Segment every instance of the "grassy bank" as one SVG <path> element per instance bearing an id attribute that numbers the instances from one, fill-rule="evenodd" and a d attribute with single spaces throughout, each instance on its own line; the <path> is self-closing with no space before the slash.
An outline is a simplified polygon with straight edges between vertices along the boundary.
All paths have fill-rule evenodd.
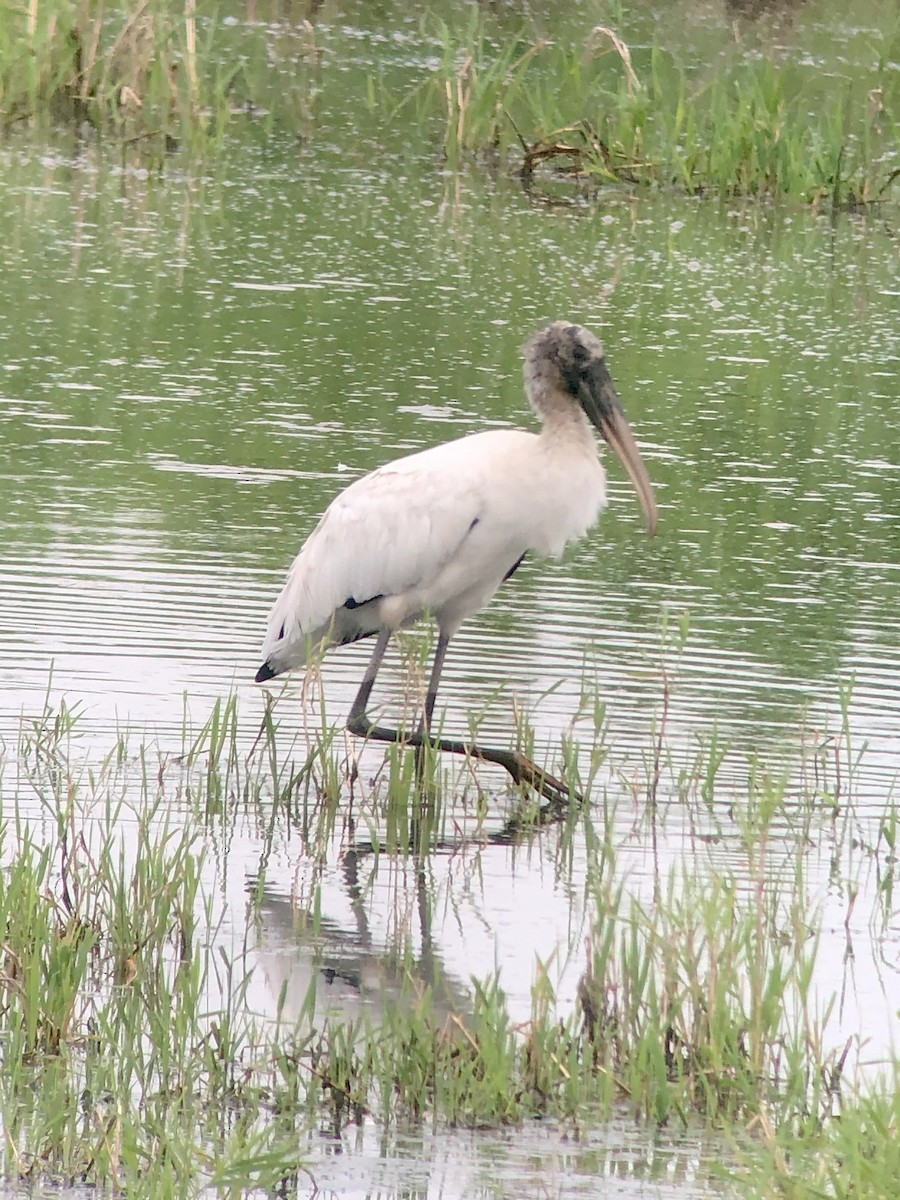
<path id="1" fill-rule="evenodd" d="M 444 147 L 449 162 L 457 163 L 466 153 L 516 158 L 523 179 L 532 187 L 551 176 L 593 187 L 615 184 L 637 189 L 653 186 L 679 189 L 695 195 L 783 197 L 818 206 L 855 207 L 887 199 L 900 173 L 896 110 L 899 91 L 891 60 L 899 30 L 886 28 L 876 70 L 857 80 L 829 78 L 803 60 L 802 53 L 747 54 L 739 43 L 710 63 L 688 65 L 661 43 L 630 48 L 616 28 L 597 24 L 574 43 L 545 39 L 498 48 L 487 39 L 484 23 L 476 23 L 467 32 L 441 25 L 442 61 L 435 99 L 445 110 Z"/>
<path id="2" fill-rule="evenodd" d="M 830 63 L 807 54 L 804 46 L 776 36 L 746 40 L 739 31 L 703 62 L 656 39 L 629 44 L 624 12 L 612 23 L 566 27 L 565 35 L 552 37 L 523 21 L 519 29 L 473 6 L 420 14 L 414 34 L 402 5 L 395 14 L 400 36 L 416 44 L 419 65 L 359 56 L 358 39 L 326 5 L 318 26 L 276 11 L 253 16 L 237 4 L 232 13 L 189 0 L 174 6 L 158 0 L 111 0 L 104 6 L 33 0 L 0 12 L 0 122 L 7 127 L 24 122 L 97 130 L 116 143 L 163 155 L 181 144 L 207 151 L 236 119 L 261 118 L 269 128 L 310 143 L 338 109 L 345 114 L 347 139 L 380 142 L 382 154 L 432 153 L 438 140 L 445 161 L 456 169 L 467 159 L 519 173 L 527 186 L 673 188 L 698 196 L 777 198 L 831 208 L 867 206 L 895 198 L 900 167 L 896 57 L 899 29 L 882 13 L 865 68 L 843 63 L 836 41 Z"/>
<path id="3" fill-rule="evenodd" d="M 278 103 L 277 120 L 301 126 L 310 118 L 320 53 L 309 23 L 251 21 L 243 6 L 236 6 L 237 23 L 219 6 L 188 0 L 173 5 L 163 0 L 108 0 L 101 4 L 60 0 L 31 0 L 20 5 L 7 5 L 0 13 L 0 122 L 5 128 L 27 123 L 46 131 L 47 125 L 100 135 L 117 147 L 137 146 L 145 157 L 162 155 L 185 145 L 197 154 L 217 147 L 232 118 L 268 116 L 270 103 Z"/>
<path id="4" fill-rule="evenodd" d="M 835 863 L 872 858 L 893 879 L 888 849 L 894 826 L 885 814 L 874 842 L 861 837 L 841 760 L 849 746 L 819 739 L 807 753 L 801 793 L 752 768 L 743 794 L 720 795 L 717 749 L 705 749 L 679 785 L 678 806 L 696 822 L 696 853 L 688 867 L 655 868 L 651 890 L 635 886 L 619 846 L 617 813 L 597 793 L 591 806 L 548 829 L 522 819 L 504 830 L 527 848 L 539 838 L 555 838 L 561 870 L 582 838 L 587 849 L 586 903 L 591 916 L 576 1009 L 560 1018 L 549 972 L 537 973 L 529 1021 L 514 1023 L 497 978 L 449 991 L 423 975 L 420 954 L 404 939 L 392 950 L 394 989 L 389 1003 L 324 1015 L 317 999 L 325 964 L 300 997 L 286 978 L 267 1013 L 253 1015 L 249 996 L 266 927 L 266 871 L 274 843 L 286 837 L 313 861 L 324 861 L 345 816 L 348 778 L 342 756 L 328 738 L 299 757 L 272 724 L 249 758 L 234 702 L 221 706 L 173 755 L 119 741 L 101 761 L 79 750 L 77 722 L 63 709 L 30 722 L 4 768 L 0 913 L 4 950 L 0 982 L 0 1105 L 4 1135 L 3 1172 L 8 1179 L 80 1182 L 141 1195 L 239 1194 L 252 1185 L 289 1194 L 302 1174 L 305 1137 L 320 1128 L 337 1137 L 368 1120 L 385 1133 L 419 1121 L 482 1128 L 551 1117 L 579 1128 L 622 1113 L 648 1125 L 702 1123 L 729 1141 L 734 1194 L 795 1197 L 888 1195 L 896 1177 L 897 1078 L 857 1093 L 852 1047 L 833 1043 L 828 1024 L 838 997 L 815 988 L 819 917 L 805 880 L 810 846 L 826 838 Z M 440 806 L 419 811 L 413 851 L 400 838 L 398 810 L 416 813 L 405 764 L 393 755 L 388 772 L 365 798 L 354 801 L 354 821 L 373 834 L 352 851 L 355 863 L 407 862 L 420 880 L 420 915 L 431 910 L 424 870 L 432 846 L 447 844 Z M 225 931 L 218 894 L 235 828 L 248 819 L 257 832 L 260 871 L 251 888 L 246 932 Z M 643 814 L 648 851 L 666 831 L 656 764 L 650 763 Z M 314 963 L 324 935 L 315 894 L 292 917 Z M 745 866 L 739 871 L 699 851 L 714 839 L 728 839 Z M 880 884 L 875 924 L 889 921 L 892 889 Z M 853 896 L 854 882 L 836 868 L 838 884 Z M 469 853 L 491 853 L 488 834 Z"/>

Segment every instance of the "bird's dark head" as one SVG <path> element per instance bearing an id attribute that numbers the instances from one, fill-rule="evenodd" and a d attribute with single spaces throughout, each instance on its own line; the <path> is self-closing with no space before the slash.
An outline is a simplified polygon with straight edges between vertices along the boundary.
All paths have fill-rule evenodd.
<path id="1" fill-rule="evenodd" d="M 579 403 L 594 421 L 592 411 L 598 402 L 619 403 L 607 369 L 603 347 L 599 339 L 583 326 L 564 321 L 556 321 L 533 335 L 524 348 L 526 384 L 532 400 L 541 389 L 562 390 Z M 537 407 L 541 409 L 539 397 Z"/>
<path id="2" fill-rule="evenodd" d="M 602 344 L 594 334 L 582 326 L 565 321 L 556 321 L 532 336 L 524 347 L 526 391 L 537 412 L 547 422 L 559 418 L 576 404 L 601 434 L 623 463 L 635 487 L 651 534 L 655 532 L 658 517 L 653 488 L 609 372 Z"/>

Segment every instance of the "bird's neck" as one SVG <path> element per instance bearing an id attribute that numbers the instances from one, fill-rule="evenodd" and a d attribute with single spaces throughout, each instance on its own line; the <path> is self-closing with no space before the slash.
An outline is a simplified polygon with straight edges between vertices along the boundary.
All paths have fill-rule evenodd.
<path id="1" fill-rule="evenodd" d="M 546 447 L 554 449 L 559 448 L 570 454 L 573 450 L 585 450 L 596 457 L 597 446 L 593 428 L 583 411 L 568 400 L 551 407 L 544 407 L 542 412 L 543 424 L 540 436 Z"/>

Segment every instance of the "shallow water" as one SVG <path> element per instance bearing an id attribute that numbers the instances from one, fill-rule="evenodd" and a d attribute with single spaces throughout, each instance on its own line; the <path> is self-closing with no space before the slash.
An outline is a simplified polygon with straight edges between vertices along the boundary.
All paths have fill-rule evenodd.
<path id="1" fill-rule="evenodd" d="M 79 754 L 102 755 L 122 732 L 177 755 L 219 698 L 237 693 L 245 752 L 253 741 L 264 701 L 252 682 L 267 609 L 298 546 L 336 490 L 389 457 L 488 426 L 526 423 L 518 346 L 540 322 L 565 315 L 597 328 L 659 494 L 660 534 L 647 540 L 628 480 L 610 463 L 610 507 L 597 528 L 559 564 L 530 561 L 453 643 L 440 697 L 447 731 L 463 732 L 478 711 L 482 740 L 508 743 L 519 707 L 530 713 L 539 759 L 557 763 L 560 736 L 571 731 L 588 748 L 594 736 L 595 695 L 603 706 L 607 754 L 594 794 L 612 806 L 621 864 L 636 895 L 651 896 L 654 874 L 646 815 L 648 767 L 664 723 L 657 871 L 712 862 L 750 876 L 745 847 L 727 814 L 743 800 L 751 760 L 771 763 L 799 789 L 814 745 L 830 768 L 823 787 L 851 805 L 856 838 L 839 840 L 825 811 L 806 865 L 811 908 L 821 912 L 820 989 L 841 992 L 829 1037 L 859 1039 L 863 1066 L 886 1060 L 897 1041 L 899 932 L 893 912 L 882 913 L 874 844 L 900 768 L 900 625 L 896 610 L 900 499 L 896 239 L 888 220 L 618 192 L 553 208 L 525 194 L 513 179 L 447 174 L 432 160 L 339 154 L 324 141 L 311 152 L 251 132 L 206 176 L 175 164 L 161 177 L 105 160 L 91 144 L 42 151 L 15 139 L 0 148 L 0 214 L 9 250 L 0 267 L 6 314 L 0 326 L 0 677 L 8 798 L 39 820 L 39 805 L 10 767 L 21 720 L 63 700 L 78 711 Z M 424 881 L 406 860 L 346 853 L 369 837 L 349 809 L 320 862 L 293 828 L 280 829 L 266 866 L 251 1004 L 271 1013 L 283 987 L 297 1005 L 317 975 L 325 1008 L 372 1010 L 395 994 L 391 957 L 411 944 L 424 978 L 442 981 L 448 1006 L 465 996 L 469 978 L 498 970 L 516 1020 L 527 1018 L 537 960 L 547 965 L 563 1011 L 573 1003 L 590 922 L 588 851 L 578 838 L 566 862 L 552 834 L 527 850 L 474 841 L 430 856 Z M 428 1140 L 385 1159 L 371 1129 L 336 1157 L 322 1147 L 316 1175 L 325 1194 L 524 1195 L 533 1171 L 554 1195 L 594 1195 L 599 1174 L 609 1195 L 669 1197 L 712 1194 L 708 1146 L 609 1126 L 574 1146 L 543 1130 L 520 1139 Z M 251 817 L 224 833 L 207 867 L 227 943 L 246 939 L 248 889 L 259 885 L 265 837 Z M 489 815 L 480 819 L 471 779 L 446 804 L 449 831 L 497 830 L 512 805 L 502 778 L 479 770 Z M 369 651 L 364 645 L 331 654 L 320 687 L 330 721 L 346 713 Z M 714 742 L 728 746 L 713 804 L 681 807 L 694 759 Z M 408 678 L 394 655 L 375 694 L 386 718 L 402 704 Z M 299 680 L 278 704 L 285 736 L 303 735 Z M 313 938 L 304 938 L 295 918 L 311 906 L 322 912 Z M 362 784 L 382 770 L 383 754 L 364 753 Z"/>

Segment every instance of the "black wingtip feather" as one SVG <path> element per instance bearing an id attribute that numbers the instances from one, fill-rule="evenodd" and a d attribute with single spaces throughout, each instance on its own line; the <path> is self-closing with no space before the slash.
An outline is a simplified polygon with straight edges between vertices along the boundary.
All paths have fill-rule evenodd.
<path id="1" fill-rule="evenodd" d="M 276 676 L 277 672 L 270 667 L 268 663 L 264 663 L 257 672 L 255 678 L 255 682 L 260 683 L 267 682 Z"/>

